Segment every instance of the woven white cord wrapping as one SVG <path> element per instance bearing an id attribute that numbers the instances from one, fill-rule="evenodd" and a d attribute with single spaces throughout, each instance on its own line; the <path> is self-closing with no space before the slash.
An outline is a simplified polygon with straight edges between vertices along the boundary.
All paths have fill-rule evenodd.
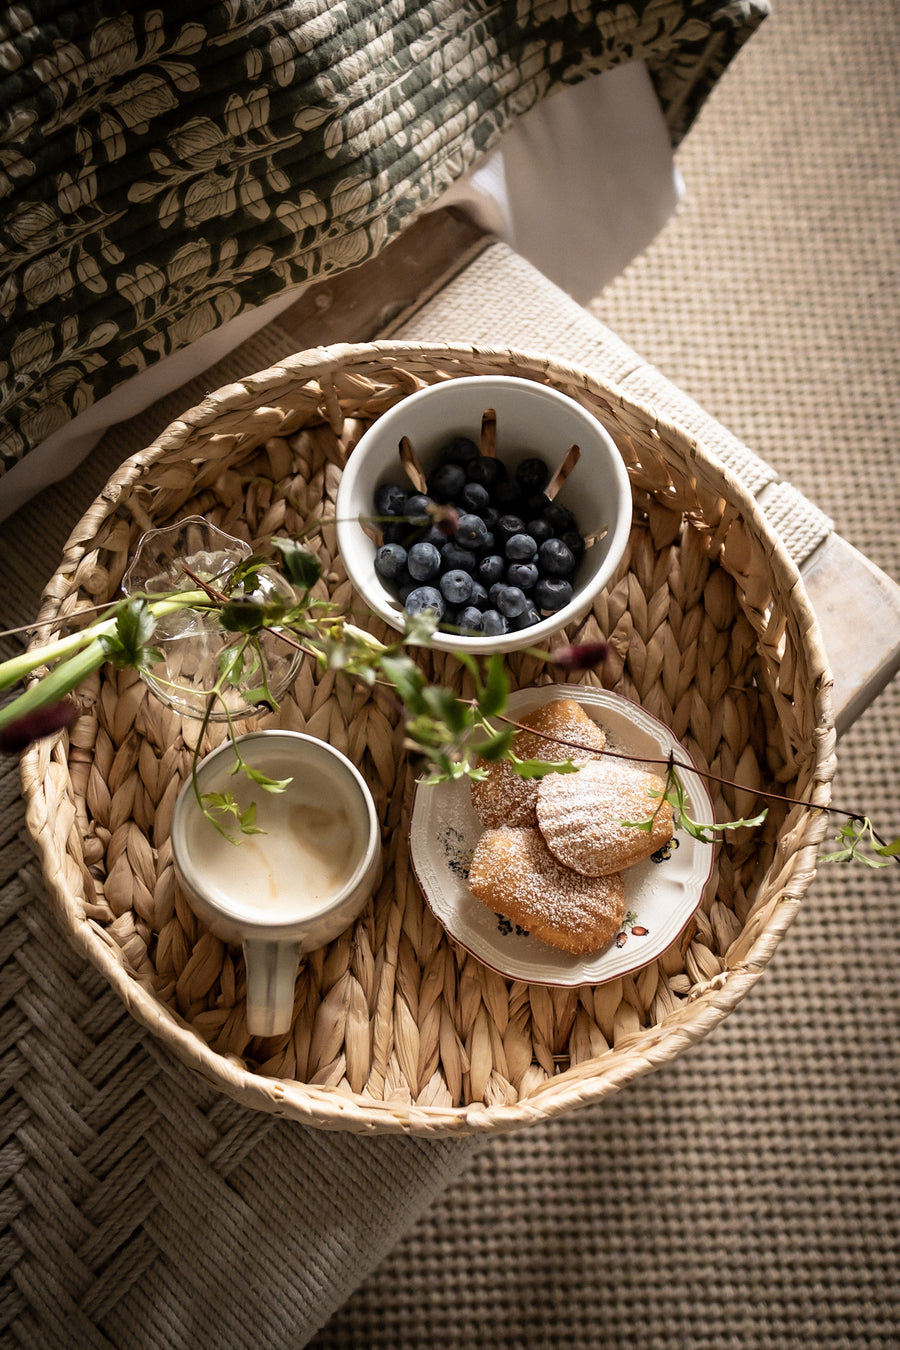
<path id="1" fill-rule="evenodd" d="M 799 565 L 833 530 L 833 522 L 798 489 L 788 482 L 778 482 L 767 486 L 759 499 L 767 518 L 782 540 L 788 552 Z"/>

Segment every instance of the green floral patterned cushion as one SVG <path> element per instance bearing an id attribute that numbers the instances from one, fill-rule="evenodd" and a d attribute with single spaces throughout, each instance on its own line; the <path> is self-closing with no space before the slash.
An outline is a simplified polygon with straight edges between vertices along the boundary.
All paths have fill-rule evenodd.
<path id="1" fill-rule="evenodd" d="M 303 282 L 349 268 L 374 254 L 487 152 L 516 117 L 564 86 L 625 61 L 644 59 L 652 75 L 674 144 L 682 137 L 719 74 L 768 11 L 766 0 L 634 0 L 633 4 L 546 1 L 423 0 L 187 0 L 164 6 L 21 0 L 0 8 L 0 261 L 2 269 L 0 473 L 79 412 L 136 373 L 258 303 Z"/>

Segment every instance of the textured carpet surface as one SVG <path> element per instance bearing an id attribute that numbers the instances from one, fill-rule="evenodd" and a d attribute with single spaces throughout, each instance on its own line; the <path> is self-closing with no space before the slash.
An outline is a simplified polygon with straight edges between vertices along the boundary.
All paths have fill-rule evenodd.
<path id="1" fill-rule="evenodd" d="M 602 1106 L 493 1143 L 315 1338 L 316 1350 L 478 1347 L 687 1348 L 892 1347 L 900 1343 L 900 1016 L 897 872 L 837 869 L 823 866 L 802 913 L 760 985 L 723 1026 L 692 1052 Z M 900 14 L 892 0 L 776 0 L 773 14 L 721 82 L 678 156 L 688 192 L 679 213 L 651 248 L 593 306 L 593 312 L 820 505 L 846 537 L 892 575 L 900 577 L 900 460 L 896 431 L 900 409 L 898 308 L 900 191 Z M 887 832 L 900 832 L 896 790 L 900 745 L 900 685 L 893 683 L 841 741 L 835 799 L 869 811 Z"/>

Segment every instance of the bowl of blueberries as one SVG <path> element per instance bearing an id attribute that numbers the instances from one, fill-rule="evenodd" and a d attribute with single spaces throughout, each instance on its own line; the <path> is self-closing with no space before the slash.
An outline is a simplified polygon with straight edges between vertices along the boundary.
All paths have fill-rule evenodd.
<path id="1" fill-rule="evenodd" d="M 525 378 L 487 375 L 450 378 L 427 386 L 401 399 L 371 424 L 349 455 L 336 498 L 337 542 L 351 582 L 374 611 L 391 626 L 403 630 L 407 615 L 431 614 L 436 624 L 432 645 L 442 650 L 490 653 L 534 645 L 582 616 L 610 579 L 625 550 L 632 519 L 632 492 L 624 461 L 611 437 L 592 414 L 558 389 Z"/>

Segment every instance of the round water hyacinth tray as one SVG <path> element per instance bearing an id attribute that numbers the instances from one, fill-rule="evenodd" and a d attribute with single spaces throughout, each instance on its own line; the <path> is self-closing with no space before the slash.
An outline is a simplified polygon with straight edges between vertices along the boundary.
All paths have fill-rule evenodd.
<path id="1" fill-rule="evenodd" d="M 749 495 L 692 437 L 586 371 L 525 352 L 385 342 L 311 350 L 212 394 L 121 467 L 75 530 L 44 599 L 36 643 L 77 624 L 78 609 L 114 598 L 137 540 L 145 530 L 195 513 L 254 545 L 331 517 L 343 465 L 363 431 L 381 412 L 424 384 L 461 375 L 507 373 L 552 384 L 590 410 L 612 434 L 626 462 L 634 493 L 634 521 L 625 558 L 591 611 L 563 640 L 610 643 L 610 657 L 600 670 L 570 678 L 630 698 L 668 728 L 706 780 L 718 820 L 745 818 L 760 809 L 754 787 L 770 788 L 802 805 L 772 801 L 764 825 L 730 832 L 716 848 L 715 876 L 687 924 L 655 959 L 602 981 L 558 987 L 504 976 L 451 939 L 418 888 L 407 848 L 416 772 L 405 756 L 396 707 L 387 696 L 305 662 L 276 713 L 242 722 L 242 729 L 278 724 L 325 738 L 359 764 L 374 794 L 383 830 L 382 872 L 358 921 L 336 941 L 302 961 L 290 1033 L 256 1040 L 246 1031 L 243 958 L 196 921 L 175 880 L 169 836 L 174 799 L 188 769 L 201 724 L 167 709 L 135 674 L 106 667 L 81 689 L 81 715 L 69 733 L 30 748 L 22 764 L 28 819 L 55 911 L 74 945 L 102 971 L 135 1016 L 190 1068 L 249 1106 L 326 1128 L 430 1134 L 509 1130 L 603 1098 L 709 1033 L 752 988 L 790 925 L 812 877 L 824 819 L 834 767 L 829 675 L 817 627 L 796 570 Z M 353 593 L 336 550 L 334 526 L 325 522 L 310 539 L 325 564 L 320 590 L 380 637 L 389 637 Z M 526 650 L 506 658 L 513 689 L 560 681 L 560 672 Z M 451 653 L 420 652 L 425 675 L 469 693 L 469 675 Z M 220 723 L 205 734 L 204 750 L 227 734 Z"/>

